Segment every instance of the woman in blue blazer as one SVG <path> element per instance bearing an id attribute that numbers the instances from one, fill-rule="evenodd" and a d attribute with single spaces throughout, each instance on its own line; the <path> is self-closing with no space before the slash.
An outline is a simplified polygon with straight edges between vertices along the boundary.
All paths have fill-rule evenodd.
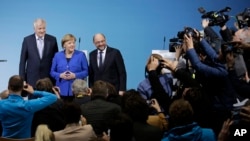
<path id="1" fill-rule="evenodd" d="M 75 46 L 76 38 L 71 34 L 66 34 L 63 38 L 61 42 L 62 46 L 64 50 L 57 53 L 55 55 L 53 59 L 50 75 L 56 80 L 56 84 L 60 89 L 60 94 L 63 99 L 73 98 L 73 95 L 71 90 L 71 86 L 73 82 L 76 78 L 81 79 L 85 79 L 88 75 L 88 64 L 86 56 L 82 51 L 75 50 Z"/>

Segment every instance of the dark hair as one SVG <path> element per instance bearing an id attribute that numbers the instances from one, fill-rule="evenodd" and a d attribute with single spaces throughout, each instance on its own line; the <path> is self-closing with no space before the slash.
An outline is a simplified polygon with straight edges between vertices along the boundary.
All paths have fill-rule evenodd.
<path id="1" fill-rule="evenodd" d="M 146 104 L 146 100 L 143 99 L 139 93 L 139 92 L 133 89 L 132 89 L 125 92 L 122 98 L 122 106 L 124 113 L 128 114 L 134 122 L 135 121 L 142 122 L 146 122 L 148 118 L 149 112 L 150 114 L 150 109 L 147 103 Z"/>
<path id="2" fill-rule="evenodd" d="M 23 88 L 23 84 L 24 82 L 22 78 L 18 75 L 13 75 L 15 76 L 10 77 L 8 84 L 8 89 L 14 92 L 17 92 L 22 90 Z"/>
<path id="3" fill-rule="evenodd" d="M 200 101 L 202 97 L 202 95 L 201 88 L 199 87 L 191 87 L 186 93 L 184 96 L 184 99 L 189 101 L 191 103 L 195 103 Z"/>
<path id="4" fill-rule="evenodd" d="M 179 100 L 176 100 L 171 104 L 169 109 L 170 123 L 172 127 L 181 126 L 185 125 L 190 124 L 193 122 L 193 110 L 191 105 L 187 100 L 181 99 L 177 99 Z"/>
<path id="5" fill-rule="evenodd" d="M 79 123 L 80 118 L 81 114 L 81 112 L 80 105 L 77 104 L 73 102 L 66 102 L 63 107 L 63 111 L 66 123 L 68 124 L 73 123 Z"/>
<path id="6" fill-rule="evenodd" d="M 106 98 L 108 94 L 108 87 L 106 82 L 101 80 L 96 80 L 98 81 L 95 81 L 93 86 L 92 87 L 92 91 L 91 98 L 97 97 L 101 97 Z"/>
<path id="7" fill-rule="evenodd" d="M 111 130 L 110 135 L 111 140 L 118 141 L 118 140 L 121 141 L 132 141 L 133 135 L 133 123 L 132 119 L 126 114 L 124 113 L 120 113 L 116 116 L 115 116 L 114 120 L 111 125 L 110 130 Z"/>
<path id="8" fill-rule="evenodd" d="M 49 92 L 54 93 L 52 87 L 53 89 L 53 84 L 51 80 L 48 78 L 45 78 L 37 80 L 36 85 L 36 90 L 42 91 L 46 91 Z"/>

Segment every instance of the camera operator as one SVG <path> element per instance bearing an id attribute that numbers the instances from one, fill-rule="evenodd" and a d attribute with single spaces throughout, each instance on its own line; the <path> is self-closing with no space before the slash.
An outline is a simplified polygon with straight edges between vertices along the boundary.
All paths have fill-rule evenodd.
<path id="1" fill-rule="evenodd" d="M 205 35 L 204 36 L 204 37 L 213 48 L 216 52 L 218 54 L 220 53 L 221 45 L 221 40 L 219 36 L 217 34 L 213 29 L 210 25 L 209 27 L 209 19 L 202 19 L 202 26 L 204 30 Z"/>

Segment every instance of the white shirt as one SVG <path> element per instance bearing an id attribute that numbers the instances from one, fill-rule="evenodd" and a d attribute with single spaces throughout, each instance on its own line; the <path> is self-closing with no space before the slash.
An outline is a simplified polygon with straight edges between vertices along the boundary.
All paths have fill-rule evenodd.
<path id="1" fill-rule="evenodd" d="M 102 62 L 104 63 L 105 58 L 106 54 L 107 47 L 106 46 L 104 50 L 102 50 Z M 99 67 L 99 62 L 100 54 L 101 50 L 98 50 L 97 55 L 97 61 Z"/>

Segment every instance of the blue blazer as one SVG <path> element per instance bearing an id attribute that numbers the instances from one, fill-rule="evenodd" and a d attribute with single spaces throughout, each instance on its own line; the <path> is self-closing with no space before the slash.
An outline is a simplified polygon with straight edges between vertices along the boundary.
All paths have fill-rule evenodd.
<path id="1" fill-rule="evenodd" d="M 52 63 L 52 60 L 56 52 L 58 52 L 58 47 L 57 42 L 55 37 L 50 35 L 46 34 L 44 38 L 44 46 L 43 55 L 42 59 L 40 59 L 36 42 L 36 40 L 35 33 L 24 38 L 21 51 L 19 67 L 19 74 L 26 82 L 34 87 L 35 87 L 36 82 L 39 78 L 40 79 L 47 77 L 50 77 L 50 71 Z"/>
<path id="2" fill-rule="evenodd" d="M 53 59 L 52 65 L 51 69 L 50 74 L 56 81 L 56 86 L 58 86 L 60 88 L 61 96 L 73 96 L 71 89 L 71 84 L 73 83 L 74 79 L 70 80 L 65 80 L 61 78 L 60 79 L 60 74 L 66 71 L 70 71 L 76 74 L 76 79 L 85 79 L 88 75 L 88 64 L 86 56 L 82 51 L 75 50 L 69 62 L 67 60 L 65 56 L 65 52 L 63 51 L 56 53 Z"/>

